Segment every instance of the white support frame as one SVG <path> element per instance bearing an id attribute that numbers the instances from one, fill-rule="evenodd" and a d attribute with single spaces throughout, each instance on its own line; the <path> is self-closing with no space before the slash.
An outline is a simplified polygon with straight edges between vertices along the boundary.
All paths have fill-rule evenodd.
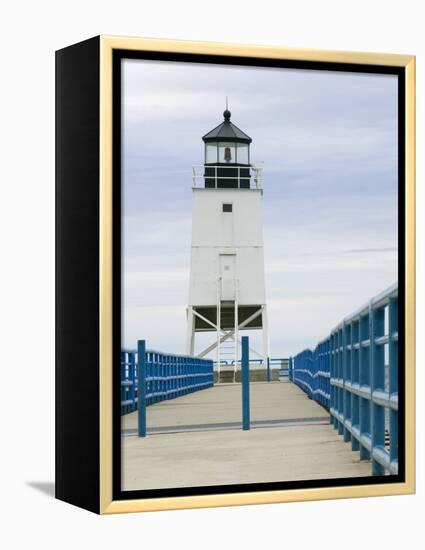
<path id="1" fill-rule="evenodd" d="M 268 328 L 267 307 L 263 305 L 244 321 L 239 324 L 238 310 L 239 306 L 238 297 L 238 289 L 236 286 L 235 305 L 235 321 L 234 328 L 230 330 L 225 330 L 221 328 L 221 279 L 218 279 L 217 290 L 217 325 L 198 312 L 191 305 L 187 309 L 187 353 L 194 357 L 195 331 L 195 316 L 199 318 L 216 330 L 217 337 L 216 342 L 212 344 L 200 352 L 196 356 L 202 358 L 216 348 L 217 373 L 218 377 L 216 382 L 220 382 L 221 366 L 221 344 L 231 338 L 234 342 L 234 359 L 233 380 L 235 383 L 238 365 L 239 355 L 239 346 L 241 343 L 239 336 L 239 331 L 249 324 L 253 320 L 261 314 L 262 318 L 263 344 L 263 349 L 262 354 L 249 346 L 250 351 L 263 359 L 263 364 L 266 369 L 270 354 L 270 350 Z"/>
<path id="2" fill-rule="evenodd" d="M 269 351 L 269 343 L 268 324 L 267 308 L 264 304 L 262 307 L 262 314 L 263 336 L 263 355 L 264 365 L 267 369 L 267 365 L 270 354 Z"/>
<path id="3" fill-rule="evenodd" d="M 249 324 L 253 320 L 261 314 L 263 310 L 261 305 L 261 307 L 238 326 L 238 330 L 240 330 Z M 212 351 L 217 347 L 217 343 L 213 343 L 208 347 L 201 352 L 197 354 L 197 357 L 201 358 L 203 357 Z M 227 332 L 221 329 L 219 331 L 225 333 L 219 339 L 220 343 L 222 343 L 229 338 L 233 338 L 234 333 L 234 329 Z M 195 315 L 198 313 L 194 310 Z M 210 324 L 214 326 L 211 322 Z"/>

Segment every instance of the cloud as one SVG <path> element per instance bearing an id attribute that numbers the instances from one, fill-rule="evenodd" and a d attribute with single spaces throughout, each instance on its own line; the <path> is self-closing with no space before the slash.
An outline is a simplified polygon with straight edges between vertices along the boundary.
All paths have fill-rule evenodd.
<path id="1" fill-rule="evenodd" d="M 294 353 L 322 338 L 343 317 L 397 279 L 397 82 L 394 76 L 262 68 L 226 67 L 215 65 L 131 61 L 124 62 L 123 99 L 123 215 L 124 317 L 123 338 L 127 346 L 142 336 L 152 347 L 183 353 L 185 346 L 185 309 L 188 295 L 191 227 L 191 166 L 203 162 L 202 136 L 220 122 L 226 94 L 230 99 L 231 119 L 252 137 L 252 160 L 264 163 L 264 185 L 263 206 L 265 262 L 272 351 L 275 356 Z M 250 332 L 254 346 L 261 344 L 260 335 Z M 200 345 L 208 340 L 208 335 L 199 336 Z"/>

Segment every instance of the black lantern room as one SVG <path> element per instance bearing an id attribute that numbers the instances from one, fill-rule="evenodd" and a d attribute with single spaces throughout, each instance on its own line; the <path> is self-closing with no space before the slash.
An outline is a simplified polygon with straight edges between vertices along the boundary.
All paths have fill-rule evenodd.
<path id="1" fill-rule="evenodd" d="M 253 140 L 230 121 L 231 116 L 231 112 L 226 108 L 223 114 L 224 120 L 221 124 L 202 137 L 205 144 L 205 149 L 204 176 L 206 188 L 250 188 L 250 144 Z"/>

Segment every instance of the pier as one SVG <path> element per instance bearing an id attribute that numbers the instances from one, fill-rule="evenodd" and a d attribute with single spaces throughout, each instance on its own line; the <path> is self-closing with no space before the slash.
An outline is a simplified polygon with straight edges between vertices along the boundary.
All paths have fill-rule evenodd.
<path id="1" fill-rule="evenodd" d="M 397 351 L 398 341 L 397 318 L 398 289 L 395 284 L 342 321 L 313 350 L 307 349 L 290 358 L 279 380 L 268 376 L 266 382 L 251 381 L 248 337 L 242 337 L 242 353 L 239 383 L 214 383 L 213 361 L 201 358 L 168 355 L 146 351 L 144 341 L 139 341 L 137 350 L 123 353 L 121 419 L 123 490 L 185 487 L 270 482 L 351 478 L 393 474 L 398 472 L 398 374 Z M 140 395 L 137 387 L 143 381 Z"/>
<path id="2" fill-rule="evenodd" d="M 148 407 L 148 438 L 137 437 L 137 412 L 123 417 L 122 444 L 123 476 L 123 490 L 150 489 L 161 487 L 207 486 L 214 485 L 321 479 L 367 476 L 371 474 L 370 463 L 360 461 L 360 452 L 353 452 L 333 428 L 326 410 L 308 397 L 299 387 L 288 381 L 251 384 L 251 430 L 241 431 L 241 384 L 224 384 L 174 400 L 162 402 Z"/>

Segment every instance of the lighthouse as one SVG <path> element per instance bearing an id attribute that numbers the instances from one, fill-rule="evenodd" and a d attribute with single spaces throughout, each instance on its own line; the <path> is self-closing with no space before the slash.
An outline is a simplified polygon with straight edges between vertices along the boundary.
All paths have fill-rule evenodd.
<path id="1" fill-rule="evenodd" d="M 251 138 L 231 121 L 231 113 L 226 106 L 222 123 L 202 137 L 204 144 L 204 165 L 193 167 L 192 204 L 192 233 L 189 296 L 187 312 L 187 354 L 202 357 L 215 353 L 219 375 L 221 363 L 233 365 L 236 373 L 239 356 L 240 332 L 248 330 L 262 330 L 262 351 L 251 350 L 263 359 L 263 364 L 267 365 L 269 349 L 264 267 L 262 219 L 262 169 L 251 162 Z M 212 343 L 206 348 L 195 353 L 195 335 L 201 331 L 215 334 Z"/>

